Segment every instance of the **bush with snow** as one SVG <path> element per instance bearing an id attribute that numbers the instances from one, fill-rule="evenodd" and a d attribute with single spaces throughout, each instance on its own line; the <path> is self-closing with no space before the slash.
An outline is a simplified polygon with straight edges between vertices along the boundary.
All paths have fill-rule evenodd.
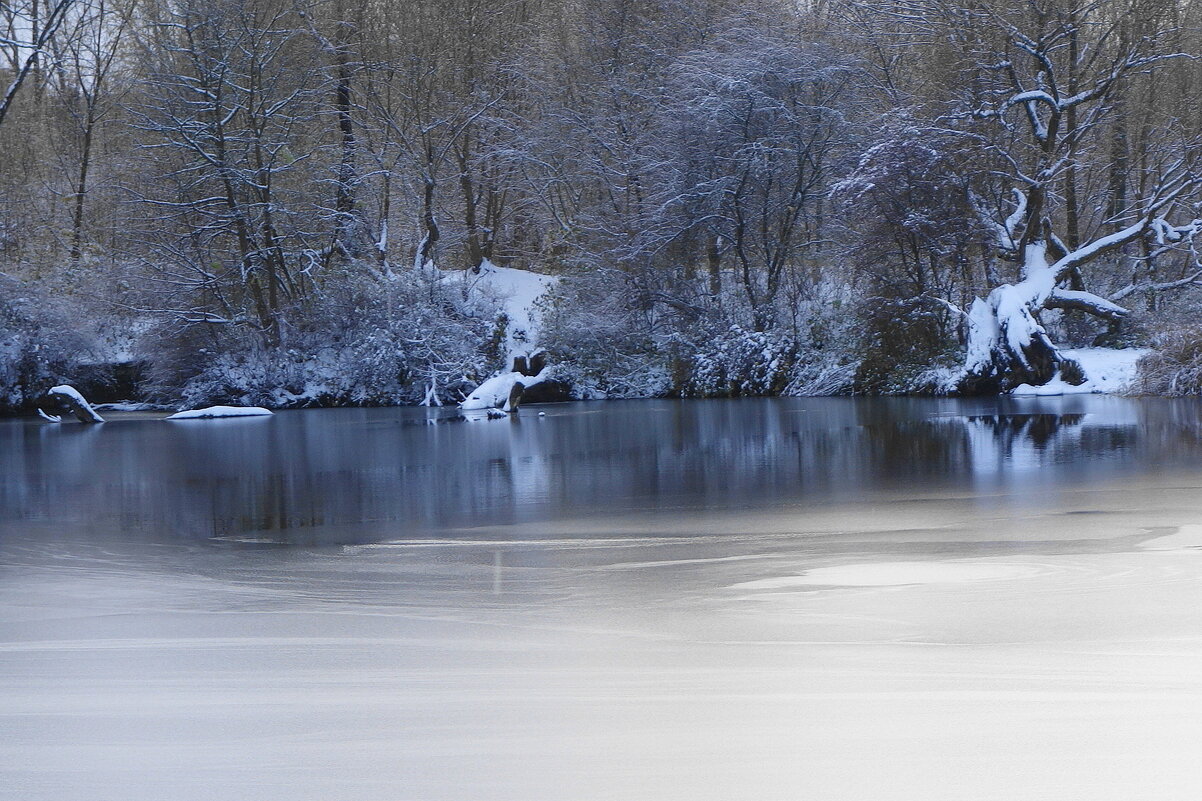
<path id="1" fill-rule="evenodd" d="M 684 395 L 710 397 L 774 395 L 781 393 L 790 382 L 791 370 L 797 360 L 797 344 L 776 332 L 748 330 L 736 324 L 701 342 L 693 344 L 685 361 L 689 368 L 683 376 L 681 391 Z"/>
<path id="2" fill-rule="evenodd" d="M 1130 389 L 1141 394 L 1173 396 L 1202 395 L 1202 325 L 1194 325 L 1171 328 L 1160 332 L 1154 339 L 1154 349 L 1138 361 L 1136 378 Z"/>
<path id="3" fill-rule="evenodd" d="M 959 360 L 957 344 L 947 333 L 947 311 L 920 298 L 898 299 L 883 297 L 869 297 L 860 302 L 857 317 L 861 328 L 856 350 L 861 355 L 854 379 L 856 392 L 868 394 L 944 394 L 953 369 Z"/>
<path id="4" fill-rule="evenodd" d="M 463 293 L 434 274 L 410 272 L 388 282 L 354 278 L 331 286 L 289 315 L 282 327 L 280 346 L 267 345 L 259 332 L 244 327 L 168 321 L 145 337 L 143 348 L 149 361 L 147 390 L 152 397 L 187 408 L 221 404 L 281 407 L 340 405 L 382 405 L 457 402 L 497 365 L 485 354 L 496 309 L 478 299 L 465 300 Z"/>
<path id="5" fill-rule="evenodd" d="M 599 271 L 575 276 L 561 283 L 544 298 L 540 341 L 557 366 L 556 378 L 571 385 L 574 397 L 584 399 L 597 398 L 660 397 L 670 394 L 672 387 L 669 353 L 659 346 L 652 320 L 632 299 L 624 277 L 612 271 Z"/>
<path id="6" fill-rule="evenodd" d="M 78 316 L 71 313 L 62 302 L 50 299 L 31 286 L 0 275 L 0 411 L 14 411 L 29 408 L 40 399 L 49 388 L 58 383 L 77 380 L 82 372 L 95 372 L 84 369 L 81 363 L 89 351 L 89 340 L 75 327 Z"/>
<path id="7" fill-rule="evenodd" d="M 567 279 L 548 297 L 542 339 L 558 367 L 557 378 L 570 384 L 575 397 L 709 397 L 840 394 L 850 391 L 857 361 L 852 351 L 854 319 L 847 312 L 847 288 L 833 284 L 806 287 L 804 292 L 782 293 L 770 316 L 755 311 L 732 282 L 719 298 L 700 303 L 687 282 L 650 293 L 619 271 L 599 270 Z M 648 294 L 671 298 L 662 304 L 646 303 Z M 777 322 L 760 330 L 754 323 L 767 317 Z"/>

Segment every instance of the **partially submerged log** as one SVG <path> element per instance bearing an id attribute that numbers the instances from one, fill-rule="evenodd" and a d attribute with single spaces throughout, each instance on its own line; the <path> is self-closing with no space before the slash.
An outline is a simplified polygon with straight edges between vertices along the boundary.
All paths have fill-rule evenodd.
<path id="1" fill-rule="evenodd" d="M 67 409 L 82 423 L 104 423 L 104 419 L 98 414 L 83 396 L 73 387 L 69 385 L 61 385 L 51 388 L 47 394 L 60 405 Z"/>

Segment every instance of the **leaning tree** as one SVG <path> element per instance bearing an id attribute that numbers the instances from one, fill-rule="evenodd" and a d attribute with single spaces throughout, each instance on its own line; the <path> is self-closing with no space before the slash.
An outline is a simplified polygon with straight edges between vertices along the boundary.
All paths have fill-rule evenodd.
<path id="1" fill-rule="evenodd" d="M 1003 7 L 993 3 L 947 5 L 932 2 L 961 35 L 970 59 L 961 109 L 949 126 L 978 142 L 982 165 L 998 194 L 999 204 L 976 198 L 997 255 L 1015 265 L 1014 277 L 973 302 L 967 314 L 967 353 L 959 389 L 966 394 L 1003 392 L 1022 384 L 1043 385 L 1057 375 L 1079 383 L 1080 369 L 1053 342 L 1041 317 L 1049 310 L 1074 310 L 1115 322 L 1129 313 L 1111 298 L 1088 291 L 1084 268 L 1120 254 L 1146 259 L 1181 249 L 1196 264 L 1191 244 L 1200 224 L 1189 207 L 1202 185 L 1186 147 L 1169 143 L 1167 136 L 1145 161 L 1137 190 L 1117 198 L 1103 186 L 1089 197 L 1090 185 L 1076 177 L 1083 164 L 1104 162 L 1120 95 L 1134 81 L 1153 89 L 1165 65 L 1184 56 L 1174 51 L 1171 15 L 1157 15 L 1166 5 L 1153 0 L 1100 3 L 1077 0 L 1054 0 Z M 1194 282 L 1200 274 L 1194 273 L 1176 285 Z M 1082 217 L 1099 210 L 1089 225 Z"/>

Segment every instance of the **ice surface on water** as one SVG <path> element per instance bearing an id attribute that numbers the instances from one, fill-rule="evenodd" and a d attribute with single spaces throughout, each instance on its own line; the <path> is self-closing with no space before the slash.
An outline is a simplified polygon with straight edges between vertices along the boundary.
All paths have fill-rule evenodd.
<path id="1" fill-rule="evenodd" d="M 736 589 L 773 589 L 802 586 L 891 586 L 911 584 L 952 583 L 979 581 L 1013 580 L 1038 575 L 1041 569 L 1037 566 L 1000 560 L 971 562 L 963 561 L 939 562 L 894 562 L 847 565 L 815 569 L 803 575 L 763 579 L 735 585 Z"/>
<path id="2" fill-rule="evenodd" d="M 1194 753 L 1202 731 L 1202 477 L 1187 407 L 1104 403 L 1074 409 L 1068 423 L 1011 410 L 919 406 L 897 419 L 861 414 L 854 400 L 796 425 L 821 404 L 702 406 L 767 415 L 742 423 L 711 410 L 695 430 L 688 411 L 661 424 L 650 411 L 630 441 L 621 407 L 552 407 L 538 426 L 385 427 L 385 414 L 278 414 L 271 424 L 208 430 L 118 420 L 97 431 L 31 426 L 0 454 L 0 798 L 25 801 L 495 799 L 1080 799 L 1189 798 L 1199 789 Z M 467 476 L 487 498 L 458 529 L 431 532 L 374 493 L 373 471 L 393 478 L 398 465 L 418 488 L 405 503 L 468 504 Z M 352 502 L 380 541 L 303 539 L 315 530 L 333 531 Z M 900 475 L 937 453 L 960 478 L 923 471 L 912 481 L 891 481 L 871 443 L 892 453 Z M 444 471 L 427 478 L 413 449 L 418 436 L 443 441 Z M 739 495 L 726 495 L 719 468 L 738 463 L 749 473 Z M 607 491 L 608 510 L 567 500 L 592 484 Z M 298 469 L 278 477 L 250 454 L 261 450 Z M 777 432 L 800 449 L 762 442 L 753 459 L 740 449 Z"/>

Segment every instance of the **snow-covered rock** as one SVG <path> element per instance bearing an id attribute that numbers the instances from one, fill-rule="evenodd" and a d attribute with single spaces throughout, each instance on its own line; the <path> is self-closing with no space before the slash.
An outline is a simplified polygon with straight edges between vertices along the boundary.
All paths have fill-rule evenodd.
<path id="1" fill-rule="evenodd" d="M 256 416 L 265 416 L 274 414 L 269 410 L 261 407 L 212 406 L 204 408 L 176 413 L 165 418 L 167 420 L 209 419 Z"/>
<path id="2" fill-rule="evenodd" d="M 520 383 L 527 389 L 550 378 L 550 367 L 546 367 L 535 376 L 528 376 L 518 372 L 503 373 L 486 380 L 460 404 L 460 409 L 469 410 L 507 407 L 510 396 L 515 384 Z"/>
<path id="3" fill-rule="evenodd" d="M 1038 396 L 1121 392 L 1135 379 L 1137 361 L 1150 351 L 1144 349 L 1132 348 L 1119 350 L 1106 348 L 1084 348 L 1061 351 L 1062 355 L 1079 363 L 1087 380 L 1082 384 L 1076 386 L 1066 383 L 1058 373 L 1046 384 L 1038 386 L 1023 383 L 1010 393 L 1017 396 Z"/>

